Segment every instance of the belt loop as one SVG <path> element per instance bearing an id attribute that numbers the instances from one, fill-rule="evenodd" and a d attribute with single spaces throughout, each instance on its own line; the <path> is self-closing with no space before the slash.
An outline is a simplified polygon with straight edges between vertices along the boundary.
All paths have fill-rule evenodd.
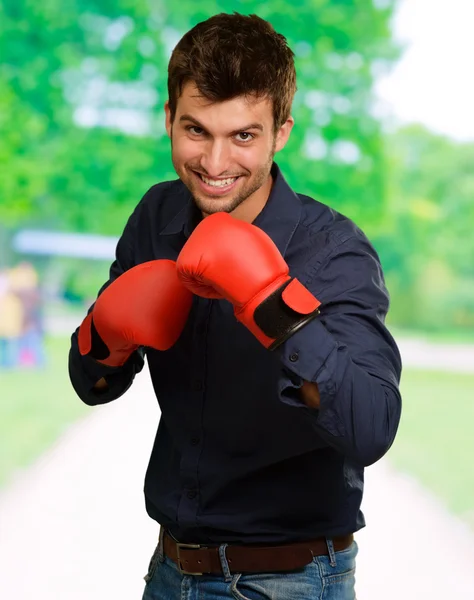
<path id="1" fill-rule="evenodd" d="M 158 559 L 161 564 L 165 561 L 164 546 L 164 535 L 165 531 L 163 527 L 163 526 L 160 525 L 159 537 L 158 546 Z"/>
<path id="2" fill-rule="evenodd" d="M 332 567 L 336 567 L 337 565 L 336 557 L 334 549 L 334 547 L 332 539 L 328 538 L 326 538 L 326 543 L 328 551 L 330 562 L 330 566 Z"/>
<path id="3" fill-rule="evenodd" d="M 232 581 L 232 575 L 230 571 L 226 555 L 226 549 L 229 544 L 223 544 L 219 546 L 219 557 L 221 564 L 222 569 L 224 576 L 224 582 L 228 582 Z"/>

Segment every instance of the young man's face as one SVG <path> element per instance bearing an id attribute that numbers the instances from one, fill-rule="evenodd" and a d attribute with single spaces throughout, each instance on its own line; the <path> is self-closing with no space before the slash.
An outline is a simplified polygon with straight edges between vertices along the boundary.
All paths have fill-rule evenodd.
<path id="1" fill-rule="evenodd" d="M 285 146 L 293 125 L 293 119 L 289 118 L 276 134 L 273 130 L 273 117 L 271 100 L 265 99 L 256 101 L 240 97 L 223 102 L 213 103 L 202 97 L 193 83 L 189 83 L 184 86 L 182 94 L 178 100 L 175 118 L 171 124 L 168 102 L 165 106 L 167 131 L 172 143 L 172 161 L 177 174 L 190 191 L 199 209 L 206 215 L 218 212 L 232 212 L 239 206 L 264 205 L 271 188 L 270 171 L 274 154 Z"/>

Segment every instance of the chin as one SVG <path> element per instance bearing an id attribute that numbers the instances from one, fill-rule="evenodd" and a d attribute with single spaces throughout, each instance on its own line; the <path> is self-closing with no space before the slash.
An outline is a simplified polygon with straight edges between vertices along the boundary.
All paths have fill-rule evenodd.
<path id="1" fill-rule="evenodd" d="M 213 214 L 219 212 L 232 212 L 240 204 L 240 200 L 230 199 L 218 199 L 214 200 L 210 199 L 205 199 L 194 196 L 195 203 L 199 210 L 208 215 Z"/>

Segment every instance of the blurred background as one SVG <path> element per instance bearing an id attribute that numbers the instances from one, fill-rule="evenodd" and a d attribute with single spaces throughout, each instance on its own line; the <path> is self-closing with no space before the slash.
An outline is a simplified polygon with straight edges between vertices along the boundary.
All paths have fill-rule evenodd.
<path id="1" fill-rule="evenodd" d="M 66 374 L 69 339 L 107 276 L 117 240 L 131 211 L 149 187 L 159 181 L 175 178 L 164 128 L 167 64 L 172 48 L 187 29 L 217 12 L 258 13 L 286 36 L 297 57 L 298 88 L 293 111 L 296 123 L 288 146 L 276 159 L 294 190 L 314 197 L 352 218 L 367 234 L 379 252 L 392 300 L 388 323 L 401 348 L 404 361 L 402 384 L 404 407 L 398 438 L 386 459 L 390 478 L 402 477 L 437 505 L 440 514 L 460 526 L 469 544 L 474 538 L 474 437 L 471 432 L 474 415 L 474 85 L 472 77 L 474 6 L 470 0 L 298 0 L 297 7 L 283 0 L 254 1 L 182 0 L 177 4 L 160 0 L 42 0 L 0 0 L 0 508 L 4 502 L 3 551 L 13 569 L 12 539 L 22 540 L 19 524 L 38 502 L 32 490 L 53 489 L 58 480 L 56 461 L 64 461 L 71 438 L 79 463 L 96 418 L 108 424 L 116 409 L 89 409 L 75 396 Z M 144 511 L 140 488 L 158 416 L 150 389 L 141 395 L 151 397 L 146 420 L 151 423 L 139 461 L 134 463 L 139 511 Z M 123 443 L 144 430 L 131 418 L 107 438 L 107 428 L 97 433 L 98 447 L 123 451 Z M 63 486 L 75 497 L 84 492 L 80 473 L 90 473 L 96 454 L 70 474 L 63 463 Z M 79 510 L 63 522 L 63 532 L 80 518 L 90 518 Z M 107 478 L 100 477 L 93 484 L 107 494 Z M 56 595 L 46 582 L 44 598 L 75 597 Z M 93 586 L 78 597 L 95 599 Z M 6 534 L 16 518 L 13 537 Z M 143 526 L 156 534 L 149 520 Z M 47 521 L 47 509 L 37 518 Z M 106 541 L 103 555 L 111 554 Z"/>

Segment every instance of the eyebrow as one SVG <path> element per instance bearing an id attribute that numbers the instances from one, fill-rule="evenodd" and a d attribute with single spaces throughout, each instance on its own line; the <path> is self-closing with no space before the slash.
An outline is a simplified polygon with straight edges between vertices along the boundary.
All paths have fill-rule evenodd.
<path id="1" fill-rule="evenodd" d="M 259 123 L 252 123 L 244 127 L 239 128 L 231 132 L 231 135 L 237 133 L 254 129 L 256 129 L 263 132 L 263 126 Z M 187 114 L 183 114 L 179 120 L 180 122 L 187 121 L 191 122 L 195 125 L 202 129 L 206 130 L 206 127 L 199 122 L 198 120 Z"/>

